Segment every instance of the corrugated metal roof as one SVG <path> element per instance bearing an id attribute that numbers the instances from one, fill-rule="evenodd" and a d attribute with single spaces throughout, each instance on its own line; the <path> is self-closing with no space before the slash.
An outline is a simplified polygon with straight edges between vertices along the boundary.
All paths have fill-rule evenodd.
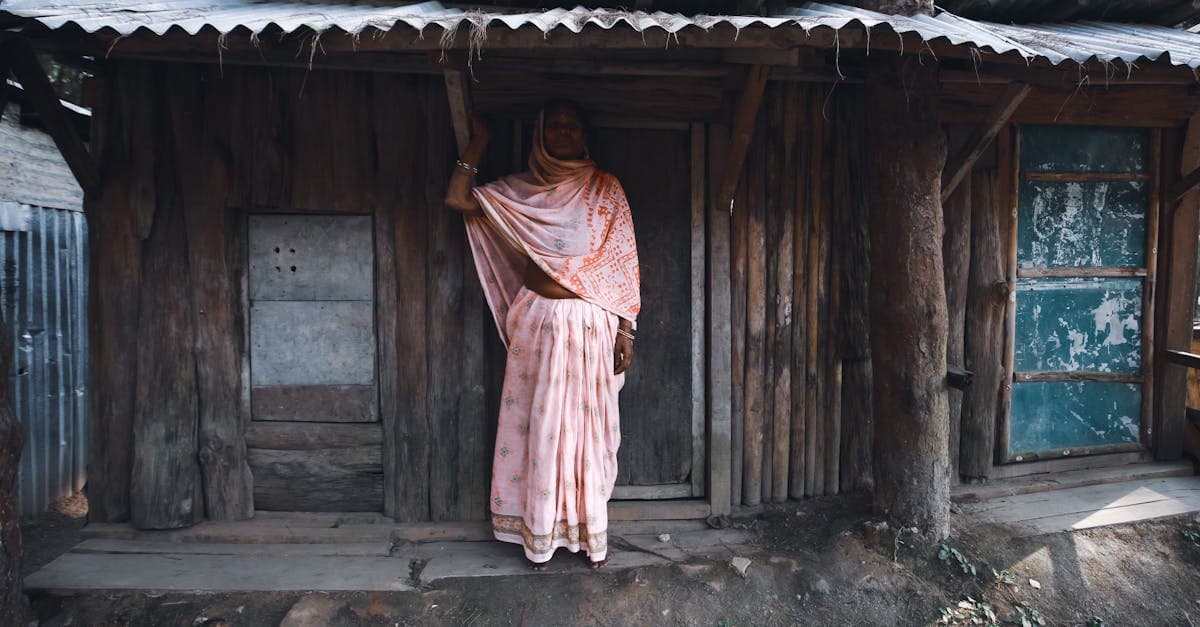
<path id="1" fill-rule="evenodd" d="M 464 26 L 475 29 L 502 27 L 512 29 L 531 26 L 548 33 L 559 28 L 578 33 L 589 26 L 675 33 L 687 28 L 710 29 L 721 24 L 737 28 L 797 28 L 807 33 L 815 29 L 866 29 L 868 37 L 898 33 L 915 35 L 925 42 L 944 40 L 956 45 L 1003 54 L 1016 54 L 1028 60 L 1044 59 L 1056 65 L 1071 60 L 1082 63 L 1093 60 L 1131 64 L 1148 60 L 1200 68 L 1200 34 L 1151 25 L 1091 22 L 1015 25 L 971 20 L 943 11 L 935 16 L 895 16 L 847 6 L 811 2 L 766 16 L 683 15 L 676 13 L 577 8 L 542 11 L 458 8 L 433 1 L 398 6 L 363 2 L 323 2 L 243 0 L 160 0 L 153 2 L 125 2 L 118 0 L 0 0 L 0 13 L 32 19 L 53 30 L 73 25 L 89 32 L 108 31 L 127 36 L 142 29 L 161 35 L 174 28 L 193 35 L 209 27 L 225 36 L 246 30 L 253 37 L 272 27 L 287 33 L 306 30 L 319 33 L 335 29 L 356 35 L 371 29 L 386 31 L 405 26 L 423 32 L 432 27 L 449 32 Z"/>

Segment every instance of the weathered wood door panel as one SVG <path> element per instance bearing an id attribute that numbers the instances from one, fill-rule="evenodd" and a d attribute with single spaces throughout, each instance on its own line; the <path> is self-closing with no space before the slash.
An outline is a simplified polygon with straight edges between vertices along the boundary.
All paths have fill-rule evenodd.
<path id="1" fill-rule="evenodd" d="M 291 433 L 293 441 L 310 432 L 348 427 L 345 423 L 378 423 L 372 220 L 366 215 L 248 215 L 247 224 L 250 411 L 253 422 L 268 422 Z M 319 442 L 304 446 L 280 446 L 268 440 L 248 448 L 248 460 L 253 472 L 255 499 L 258 509 L 301 511 L 381 511 L 383 502 L 382 445 L 345 446 Z"/>
<path id="2" fill-rule="evenodd" d="M 622 443 L 618 455 L 618 489 L 614 498 L 656 498 L 693 496 L 692 472 L 703 474 L 703 466 L 695 467 L 694 445 L 698 428 L 702 442 L 703 416 L 697 424 L 693 400 L 693 333 L 703 333 L 703 329 L 693 328 L 694 307 L 703 307 L 703 298 L 693 301 L 693 273 L 701 268 L 692 268 L 693 245 L 703 246 L 703 242 L 694 242 L 691 200 L 691 133 L 687 126 L 665 129 L 600 128 L 592 155 L 600 167 L 615 174 L 622 183 L 631 206 L 637 235 L 641 273 L 642 310 L 638 322 L 635 360 L 621 394 Z"/>
<path id="3" fill-rule="evenodd" d="M 1111 129 L 1040 126 L 1021 129 L 1016 221 L 1016 288 L 1013 309 L 1013 382 L 1010 414 L 1001 435 L 1001 460 L 1016 461 L 1140 448 L 1142 440 L 1145 398 L 1150 388 L 1144 366 L 1149 334 L 1144 326 L 1153 317 L 1150 310 L 1153 266 L 1147 253 L 1154 250 L 1153 220 L 1157 209 L 1153 157 L 1156 153 L 1152 132 L 1142 129 Z"/>

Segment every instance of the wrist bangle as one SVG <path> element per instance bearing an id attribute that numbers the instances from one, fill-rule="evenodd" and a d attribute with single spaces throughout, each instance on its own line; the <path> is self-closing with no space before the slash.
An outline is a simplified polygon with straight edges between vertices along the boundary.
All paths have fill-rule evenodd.
<path id="1" fill-rule="evenodd" d="M 635 339 L 633 334 L 623 329 L 619 328 L 617 330 L 618 334 L 627 338 L 632 341 Z"/>
<path id="2" fill-rule="evenodd" d="M 467 163 L 461 160 L 456 160 L 456 166 L 465 170 L 473 174 L 478 174 L 478 168 Z"/>

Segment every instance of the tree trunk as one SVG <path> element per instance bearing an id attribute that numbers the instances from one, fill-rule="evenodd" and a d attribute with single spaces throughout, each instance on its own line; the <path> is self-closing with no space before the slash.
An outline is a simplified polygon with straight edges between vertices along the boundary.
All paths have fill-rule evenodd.
<path id="1" fill-rule="evenodd" d="M 19 464 L 25 438 L 25 434 L 8 401 L 8 372 L 13 348 L 10 337 L 0 315 L 0 395 L 0 581 L 3 585 L 0 595 L 0 626 L 25 625 L 25 599 L 23 591 L 21 567 L 22 542 L 17 509 L 18 474 Z"/>
<path id="2" fill-rule="evenodd" d="M 875 435 L 874 439 L 875 509 L 938 539 L 947 536 L 949 511 L 948 408 L 945 382 L 948 321 L 942 257 L 943 218 L 940 197 L 940 179 L 946 153 L 945 142 L 937 117 L 938 79 L 936 69 L 913 58 L 881 65 L 869 77 L 867 87 L 869 137 L 872 141 L 869 162 L 871 280 L 870 309 L 871 352 L 873 357 Z"/>

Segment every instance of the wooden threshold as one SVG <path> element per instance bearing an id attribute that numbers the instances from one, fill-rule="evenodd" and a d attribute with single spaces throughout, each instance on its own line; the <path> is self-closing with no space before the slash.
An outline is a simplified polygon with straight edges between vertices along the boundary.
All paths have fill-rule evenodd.
<path id="1" fill-rule="evenodd" d="M 983 484 L 962 484 L 951 489 L 951 499 L 958 503 L 972 502 L 1017 495 L 1095 485 L 1178 476 L 1191 476 L 1195 474 L 1193 466 L 1189 461 L 1140 463 L 1050 472 L 1010 478 Z"/>
<path id="2" fill-rule="evenodd" d="M 1152 456 L 1148 452 L 1142 451 L 1129 452 L 1100 455 L 1075 457 L 998 465 L 994 466 L 988 480 L 996 480 L 1055 472 L 1062 472 L 1094 468 L 1102 468 L 1140 463 L 1152 460 Z"/>

